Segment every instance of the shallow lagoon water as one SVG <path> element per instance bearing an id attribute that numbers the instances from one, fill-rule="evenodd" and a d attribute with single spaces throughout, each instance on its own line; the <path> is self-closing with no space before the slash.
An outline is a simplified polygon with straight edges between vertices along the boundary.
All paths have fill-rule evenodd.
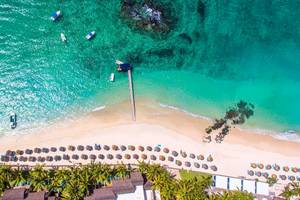
<path id="1" fill-rule="evenodd" d="M 196 114 L 211 117 L 221 117 L 228 107 L 241 99 L 251 102 L 255 105 L 255 115 L 244 127 L 255 129 L 266 129 L 281 132 L 292 130 L 300 131 L 300 20 L 300 2 L 296 0 L 263 0 L 203 1 L 205 6 L 201 13 L 197 12 L 198 1 L 162 0 L 170 5 L 176 18 L 173 31 L 163 36 L 142 32 L 129 26 L 120 16 L 120 1 L 115 0 L 65 1 L 33 1 L 5 0 L 0 3 L 0 131 L 10 133 L 8 118 L 10 111 L 17 112 L 19 121 L 18 131 L 26 130 L 56 121 L 63 117 L 68 117 L 90 111 L 99 106 L 121 101 L 128 98 L 127 79 L 125 74 L 117 74 L 115 83 L 108 83 L 109 74 L 115 70 L 114 60 L 118 59 L 131 62 L 134 67 L 133 77 L 137 98 L 144 97 L 155 99 L 164 104 L 175 106 Z M 63 17 L 57 22 L 50 21 L 51 12 L 59 9 L 63 12 Z M 95 29 L 98 35 L 91 41 L 85 41 L 85 34 Z M 67 45 L 61 42 L 59 36 L 62 31 L 68 39 Z M 180 37 L 181 33 L 189 37 Z"/>

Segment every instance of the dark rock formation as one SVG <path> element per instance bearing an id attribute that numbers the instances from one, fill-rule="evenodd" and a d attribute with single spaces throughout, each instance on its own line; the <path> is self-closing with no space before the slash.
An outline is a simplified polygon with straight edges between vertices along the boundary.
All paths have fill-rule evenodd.
<path id="1" fill-rule="evenodd" d="M 178 35 L 178 36 L 184 40 L 185 40 L 190 43 L 188 44 L 191 44 L 193 42 L 191 37 L 186 33 L 182 33 Z"/>
<path id="2" fill-rule="evenodd" d="M 198 0 L 197 11 L 200 17 L 201 21 L 203 21 L 205 17 L 205 2 L 204 4 L 203 0 Z"/>
<path id="3" fill-rule="evenodd" d="M 171 13 L 167 6 L 162 5 L 157 2 L 157 0 L 154 4 L 152 0 L 121 0 L 121 16 L 125 18 L 129 24 L 141 30 L 149 32 L 153 32 L 168 33 L 171 29 L 171 25 L 173 20 L 171 16 Z"/>
<path id="4" fill-rule="evenodd" d="M 171 48 L 163 48 L 165 49 L 151 50 L 147 52 L 147 53 L 151 55 L 155 55 L 159 57 L 170 57 L 174 55 L 173 49 Z"/>

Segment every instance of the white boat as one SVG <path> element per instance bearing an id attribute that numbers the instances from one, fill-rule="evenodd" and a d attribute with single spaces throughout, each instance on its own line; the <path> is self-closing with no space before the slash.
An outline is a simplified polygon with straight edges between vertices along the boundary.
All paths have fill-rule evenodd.
<path id="1" fill-rule="evenodd" d="M 93 38 L 95 36 L 96 32 L 94 31 L 91 32 L 86 35 L 86 39 L 89 40 Z"/>
<path id="2" fill-rule="evenodd" d="M 124 64 L 122 61 L 118 60 L 115 61 L 115 62 L 117 65 Z"/>
<path id="3" fill-rule="evenodd" d="M 10 123 L 11 129 L 15 129 L 17 126 L 17 115 L 15 113 L 11 113 L 10 116 Z"/>
<path id="4" fill-rule="evenodd" d="M 61 11 L 59 10 L 57 11 L 52 13 L 51 15 L 51 19 L 52 21 L 56 21 L 61 15 Z"/>
<path id="5" fill-rule="evenodd" d="M 61 33 L 60 36 L 62 41 L 65 42 L 67 41 L 67 39 L 63 33 Z"/>
<path id="6" fill-rule="evenodd" d="M 111 73 L 110 76 L 109 81 L 112 82 L 113 82 L 115 77 L 114 73 Z"/>

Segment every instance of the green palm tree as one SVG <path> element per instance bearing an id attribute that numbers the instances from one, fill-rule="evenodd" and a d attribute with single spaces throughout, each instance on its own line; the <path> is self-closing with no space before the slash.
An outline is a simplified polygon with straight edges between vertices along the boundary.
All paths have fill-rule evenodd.
<path id="1" fill-rule="evenodd" d="M 6 165 L 1 165 L 0 168 L 0 195 L 2 195 L 2 194 L 5 190 L 10 188 L 14 186 L 14 175 L 12 170 L 10 166 Z"/>
<path id="2" fill-rule="evenodd" d="M 33 168 L 35 169 L 30 170 L 29 175 L 29 182 L 31 187 L 33 191 L 41 191 L 47 189 L 47 187 L 49 180 L 49 175 L 47 170 L 43 169 L 43 166 L 39 165 L 38 165 Z"/>
<path id="3" fill-rule="evenodd" d="M 11 185 L 15 186 L 19 186 L 25 184 L 27 184 L 28 179 L 29 175 L 29 171 L 21 168 L 15 168 L 17 169 L 13 169 L 12 172 L 14 180 L 11 183 Z"/>
<path id="4" fill-rule="evenodd" d="M 112 178 L 113 172 L 110 166 L 106 164 L 99 164 L 95 166 L 97 167 L 95 169 L 94 167 L 94 172 L 93 174 L 95 178 L 95 180 L 98 186 L 108 185 L 111 182 Z"/>
<path id="5" fill-rule="evenodd" d="M 254 198 L 252 194 L 247 192 L 236 190 L 232 191 L 225 191 L 221 194 L 214 194 L 209 197 L 209 200 L 253 200 Z"/>
<path id="6" fill-rule="evenodd" d="M 55 196 L 59 196 L 64 189 L 64 188 L 66 184 L 70 178 L 70 176 L 72 168 L 70 169 L 60 169 L 52 170 L 49 172 L 49 176 L 50 178 L 49 183 L 47 186 L 47 188 L 49 192 L 53 192 L 57 195 Z"/>
<path id="7" fill-rule="evenodd" d="M 131 171 L 123 164 L 119 164 L 121 165 L 118 165 L 113 168 L 114 176 L 118 178 L 125 178 L 129 176 Z"/>
<path id="8" fill-rule="evenodd" d="M 290 199 L 293 197 L 294 197 L 300 196 L 300 183 L 298 183 L 294 182 L 289 184 L 285 187 L 284 191 L 279 195 L 289 200 Z"/>
<path id="9" fill-rule="evenodd" d="M 83 184 L 80 180 L 73 177 L 73 178 L 69 180 L 61 194 L 62 199 L 69 200 L 79 200 L 83 199 L 86 194 L 85 193 L 84 182 Z"/>

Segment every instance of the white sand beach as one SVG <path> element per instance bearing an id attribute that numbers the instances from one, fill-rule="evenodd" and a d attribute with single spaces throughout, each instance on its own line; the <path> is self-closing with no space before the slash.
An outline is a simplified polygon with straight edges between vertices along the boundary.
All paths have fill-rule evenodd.
<path id="1" fill-rule="evenodd" d="M 208 169 L 207 172 L 236 177 L 246 177 L 251 179 L 258 178 L 247 175 L 247 170 L 251 169 L 250 163 L 277 164 L 282 167 L 285 166 L 293 167 L 300 166 L 299 152 L 300 150 L 300 144 L 295 142 L 279 140 L 267 135 L 261 135 L 241 130 L 237 128 L 232 130 L 230 134 L 221 144 L 213 142 L 209 143 L 203 143 L 202 138 L 205 133 L 205 129 L 211 122 L 208 120 L 193 117 L 182 112 L 167 108 L 160 107 L 158 103 L 147 100 L 137 100 L 137 121 L 132 123 L 131 119 L 130 106 L 129 102 L 123 102 L 89 114 L 81 117 L 72 122 L 61 122 L 46 128 L 41 131 L 23 135 L 2 136 L 0 142 L 0 152 L 4 152 L 9 149 L 11 150 L 41 147 L 76 145 L 80 144 L 84 145 L 105 144 L 110 145 L 114 144 L 119 145 L 146 145 L 166 147 L 172 150 L 189 152 L 197 155 L 202 154 L 206 156 L 212 155 L 213 159 L 212 165 L 217 165 L 218 169 L 215 173 Z M 259 171 L 280 175 L 284 174 L 297 176 L 298 173 L 271 170 L 267 171 L 265 169 Z M 189 169 L 202 171 L 193 166 Z M 181 161 L 192 161 L 189 157 Z M 116 163 L 116 160 L 110 160 L 109 163 Z M 171 163 L 170 167 L 179 167 Z M 64 163 L 61 161 L 56 164 Z"/>

